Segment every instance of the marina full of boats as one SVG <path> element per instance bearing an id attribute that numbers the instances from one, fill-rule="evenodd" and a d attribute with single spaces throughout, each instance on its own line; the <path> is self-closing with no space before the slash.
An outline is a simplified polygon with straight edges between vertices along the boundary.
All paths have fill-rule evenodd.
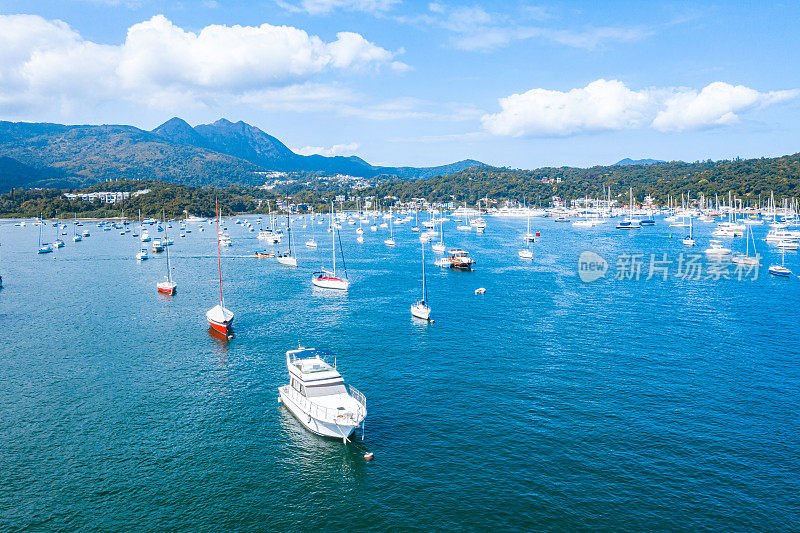
<path id="1" fill-rule="evenodd" d="M 689 205 L 688 196 L 679 205 L 657 208 L 635 203 L 631 189 L 627 205 L 617 206 L 609 194 L 606 200 L 585 200 L 567 208 L 555 198 L 552 207 L 546 209 L 512 206 L 472 209 L 464 205 L 448 213 L 434 208 L 424 211 L 405 209 L 337 211 L 331 202 L 328 214 L 281 215 L 269 208 L 268 216 L 217 217 L 210 219 L 192 216 L 170 221 L 164 217 L 97 221 L 67 220 L 19 220 L 14 227 L 34 227 L 37 232 L 36 252 L 41 255 L 51 254 L 67 245 L 59 236 L 73 234 L 72 246 L 80 246 L 82 241 L 91 237 L 89 226 L 94 226 L 96 232 L 118 231 L 120 236 L 134 236 L 133 256 L 141 263 L 159 254 L 167 250 L 166 279 L 157 284 L 157 293 L 176 295 L 178 281 L 173 279 L 169 249 L 175 242 L 168 237 L 168 229 L 181 240 L 193 231 L 203 233 L 207 227 L 217 236 L 207 251 L 216 252 L 220 290 L 219 304 L 207 313 L 210 327 L 228 336 L 234 313 L 223 305 L 222 280 L 222 249 L 232 247 L 235 239 L 252 251 L 244 252 L 256 259 L 275 259 L 278 264 L 295 268 L 304 263 L 316 267 L 309 281 L 314 288 L 346 292 L 352 289 L 347 267 L 347 254 L 358 254 L 358 248 L 381 244 L 389 250 L 404 240 L 421 243 L 425 263 L 424 249 L 430 245 L 430 266 L 471 272 L 479 262 L 462 244 L 466 233 L 480 235 L 491 229 L 490 221 L 495 218 L 526 218 L 525 231 L 507 233 L 506 240 L 514 244 L 519 260 L 536 261 L 536 240 L 543 238 L 539 230 L 544 220 L 567 222 L 574 232 L 641 230 L 658 225 L 669 227 L 687 248 L 705 244 L 704 253 L 715 260 L 728 259 L 735 264 L 756 265 L 769 249 L 781 253 L 780 266 L 776 259 L 767 271 L 786 278 L 792 271 L 785 266 L 785 253 L 800 249 L 800 218 L 795 205 L 787 203 L 778 208 L 772 197 L 766 208 L 758 210 L 744 208 L 733 199 L 711 202 L 701 199 Z M 430 317 L 431 309 L 426 297 L 423 269 L 421 283 L 426 310 L 411 310 L 414 317 Z M 319 251 L 318 234 L 328 234 L 330 247 L 327 252 Z M 346 251 L 342 243 L 342 234 L 355 236 L 356 246 Z M 305 234 L 305 251 L 298 250 L 294 243 L 297 232 Z M 702 228 L 710 236 L 705 243 L 697 241 L 695 233 Z M 365 238 L 364 226 L 382 234 L 379 238 Z M 741 241 L 744 245 L 740 251 L 733 243 Z M 754 228 L 760 228 L 761 237 L 756 238 Z M 480 259 L 491 263 L 491 256 Z"/>
<path id="2" fill-rule="evenodd" d="M 152 293 L 180 302 L 184 292 L 201 293 L 208 306 L 204 319 L 209 333 L 228 342 L 234 335 L 234 323 L 248 322 L 249 309 L 236 301 L 243 288 L 237 278 L 242 260 L 263 266 L 264 284 L 257 290 L 269 290 L 269 278 L 277 276 L 292 280 L 301 293 L 313 298 L 339 297 L 359 299 L 365 285 L 376 281 L 359 271 L 367 248 L 387 261 L 404 264 L 403 274 L 416 287 L 407 300 L 405 311 L 416 326 L 457 319 L 464 310 L 449 306 L 447 293 L 439 290 L 443 275 L 453 276 L 448 292 L 459 286 L 478 297 L 492 297 L 482 285 L 500 257 L 517 261 L 518 269 L 546 265 L 541 247 L 567 231 L 590 247 L 601 237 L 615 236 L 632 245 L 646 234 L 659 235 L 676 252 L 697 250 L 710 261 L 753 267 L 765 266 L 771 277 L 785 280 L 796 278 L 800 220 L 790 208 L 751 213 L 741 209 L 646 209 L 631 205 L 607 211 L 521 208 L 474 211 L 462 207 L 452 212 L 393 209 L 386 211 L 336 211 L 332 204 L 329 213 L 256 216 L 218 216 L 208 219 L 197 217 L 170 220 L 163 216 L 140 220 L 26 220 L 4 225 L 2 238 L 19 231 L 30 244 L 30 260 L 58 260 L 61 255 L 78 253 L 97 239 L 103 239 L 103 248 L 116 247 L 152 279 Z M 365 396 L 355 389 L 347 389 L 330 355 L 320 350 L 302 347 L 285 353 L 289 382 L 278 390 L 281 403 L 312 433 L 349 442 L 354 432 L 364 426 L 367 414 Z M 182 262 L 201 262 L 210 274 L 202 278 L 183 275 Z M 480 244 L 489 237 L 504 244 L 485 248 Z M 12 288 L 16 280 L 5 274 L 5 285 Z M 230 283 L 238 287 L 232 295 L 225 292 Z M 192 255 L 181 252 L 191 241 Z M 73 236 L 72 242 L 64 243 L 61 235 Z M 296 237 L 307 246 L 298 250 Z M 475 274 L 486 273 L 478 284 Z M 83 255 L 84 261 L 92 261 L 92 255 Z"/>

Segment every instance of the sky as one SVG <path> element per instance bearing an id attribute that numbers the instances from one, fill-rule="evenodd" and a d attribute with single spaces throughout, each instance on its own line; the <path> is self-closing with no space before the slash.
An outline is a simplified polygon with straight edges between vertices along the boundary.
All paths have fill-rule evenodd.
<path id="1" fill-rule="evenodd" d="M 374 164 L 432 166 L 469 158 L 512 168 L 607 165 L 626 157 L 685 161 L 775 156 L 800 152 L 800 31 L 800 4 L 738 1 L 700 2 L 613 1 L 596 2 L 349 0 L 186 0 L 168 3 L 151 0 L 0 0 L 0 120 L 81 124 L 129 124 L 149 130 L 176 115 L 195 125 L 223 118 L 254 124 L 301 154 L 357 155 Z"/>

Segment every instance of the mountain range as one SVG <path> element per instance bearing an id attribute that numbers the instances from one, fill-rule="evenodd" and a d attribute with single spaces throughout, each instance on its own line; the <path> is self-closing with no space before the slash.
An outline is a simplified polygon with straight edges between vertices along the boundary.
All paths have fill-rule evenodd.
<path id="1" fill-rule="evenodd" d="M 648 159 L 642 159 L 634 160 L 630 158 L 626 158 L 619 161 L 612 166 L 644 165 L 653 165 L 666 163 L 667 162 L 662 160 Z"/>
<path id="2" fill-rule="evenodd" d="M 357 156 L 346 157 L 296 154 L 279 140 L 256 127 L 241 121 L 234 123 L 225 119 L 193 127 L 176 116 L 151 131 L 125 125 L 67 125 L 47 123 L 0 122 L 0 190 L 25 186 L 83 186 L 111 179 L 152 179 L 197 185 L 261 185 L 265 182 L 264 172 L 271 171 L 343 174 L 367 178 L 383 175 L 409 179 L 423 178 L 447 174 L 483 164 L 470 159 L 435 167 L 395 167 L 373 166 Z"/>

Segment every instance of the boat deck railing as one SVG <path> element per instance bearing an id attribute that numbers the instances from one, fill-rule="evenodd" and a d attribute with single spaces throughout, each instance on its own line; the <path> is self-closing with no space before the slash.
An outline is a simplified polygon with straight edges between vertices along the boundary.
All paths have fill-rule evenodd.
<path id="1" fill-rule="evenodd" d="M 351 385 L 349 385 L 350 395 L 355 399 L 357 403 L 363 407 L 364 411 L 366 411 L 366 399 L 364 395 L 354 387 Z"/>
<path id="2" fill-rule="evenodd" d="M 353 396 L 359 404 L 361 406 L 356 413 L 326 407 L 314 402 L 291 387 L 287 385 L 284 389 L 291 400 L 297 404 L 301 409 L 315 419 L 335 423 L 345 420 L 358 424 L 366 413 L 365 399 L 359 391 L 355 391 L 362 398 L 360 399 Z M 355 390 L 351 386 L 351 391 Z"/>

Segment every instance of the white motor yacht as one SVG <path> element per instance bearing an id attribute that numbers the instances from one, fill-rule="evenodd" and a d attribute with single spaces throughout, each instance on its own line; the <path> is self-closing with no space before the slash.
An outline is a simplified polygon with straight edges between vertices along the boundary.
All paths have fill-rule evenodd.
<path id="1" fill-rule="evenodd" d="M 723 256 L 731 253 L 731 249 L 723 247 L 721 241 L 717 240 L 710 240 L 710 248 L 704 250 L 704 254 L 710 255 Z"/>
<path id="2" fill-rule="evenodd" d="M 322 436 L 342 439 L 345 444 L 357 427 L 362 426 L 367 415 L 366 400 L 363 394 L 350 385 L 348 392 L 343 379 L 336 367 L 324 360 L 332 354 L 320 350 L 303 347 L 286 352 L 286 363 L 289 374 L 290 383 L 279 388 L 279 400 L 309 432 Z"/>

